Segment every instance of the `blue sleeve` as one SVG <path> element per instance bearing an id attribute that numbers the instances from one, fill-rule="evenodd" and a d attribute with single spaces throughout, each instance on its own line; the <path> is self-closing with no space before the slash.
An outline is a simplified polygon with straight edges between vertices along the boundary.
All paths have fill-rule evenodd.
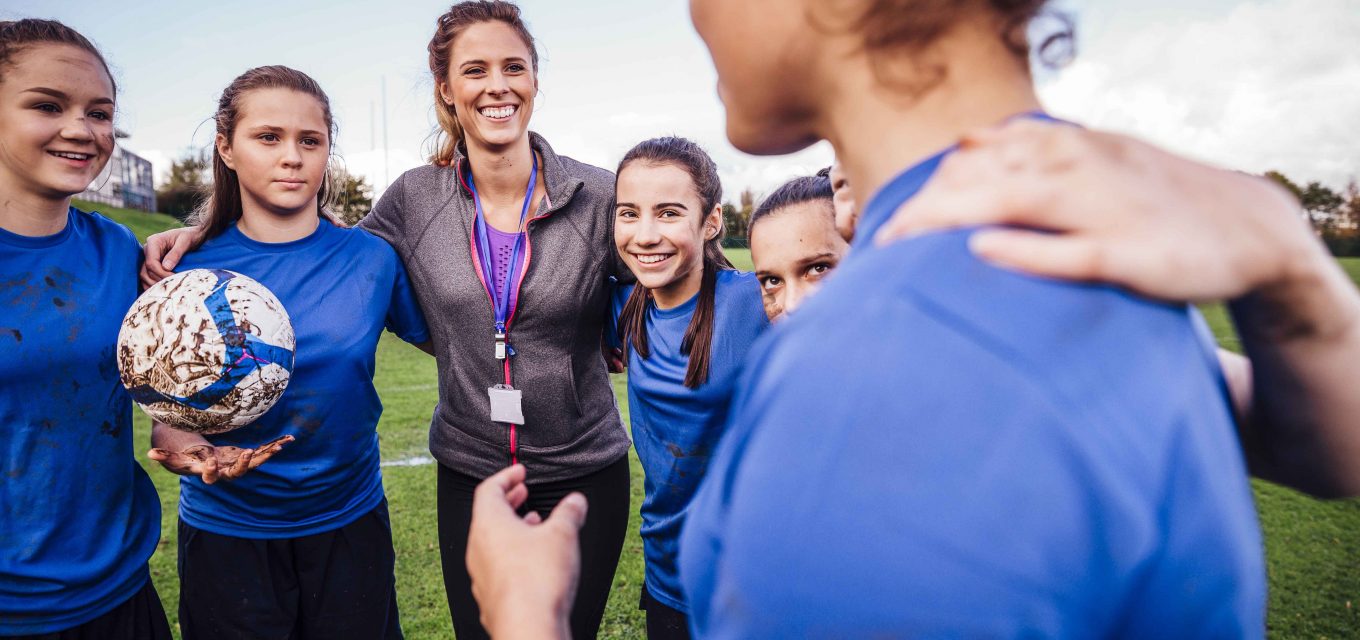
<path id="1" fill-rule="evenodd" d="M 610 310 L 608 320 L 605 327 L 605 344 L 612 348 L 622 348 L 622 342 L 620 338 L 619 319 L 628 298 L 635 284 L 624 284 L 611 277 L 610 282 Z"/>
<path id="2" fill-rule="evenodd" d="M 404 265 L 393 250 L 392 257 L 395 263 L 395 272 L 390 303 L 385 323 L 385 327 L 408 343 L 418 344 L 430 341 L 430 333 L 421 308 L 417 300 Z"/>

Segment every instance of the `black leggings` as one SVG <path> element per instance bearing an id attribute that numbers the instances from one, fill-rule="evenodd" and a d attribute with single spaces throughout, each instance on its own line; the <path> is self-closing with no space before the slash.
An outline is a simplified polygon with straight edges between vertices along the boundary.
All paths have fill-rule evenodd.
<path id="1" fill-rule="evenodd" d="M 563 497 L 574 491 L 582 492 L 588 501 L 587 519 L 580 532 L 581 574 L 570 618 L 572 637 L 578 640 L 596 638 L 609 595 L 627 528 L 630 505 L 630 478 L 628 461 L 625 457 L 601 470 L 583 477 L 550 483 L 530 485 L 528 499 L 521 512 L 536 511 L 545 518 Z M 479 480 L 450 469 L 441 464 L 438 468 L 438 520 L 441 558 L 448 602 L 456 637 L 460 640 L 489 638 L 481 624 L 479 608 L 472 595 L 465 559 L 472 508 L 473 492 Z"/>

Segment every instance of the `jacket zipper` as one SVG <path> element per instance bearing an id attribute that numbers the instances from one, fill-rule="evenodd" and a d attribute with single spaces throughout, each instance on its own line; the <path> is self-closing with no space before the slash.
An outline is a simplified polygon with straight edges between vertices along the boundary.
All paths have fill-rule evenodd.
<path id="1" fill-rule="evenodd" d="M 523 230 L 526 248 L 525 255 L 516 284 L 515 292 L 520 292 L 532 258 L 532 243 L 529 228 L 532 223 L 547 218 L 561 207 L 554 206 L 545 181 L 545 196 L 548 206 L 543 213 L 526 220 Z M 476 214 L 474 210 L 474 219 L 469 230 L 470 242 L 470 254 L 476 271 L 488 296 L 488 301 L 494 310 L 495 303 L 488 275 L 483 273 L 476 244 L 475 221 Z M 517 431 L 515 423 L 508 423 L 510 427 L 509 438 L 509 450 L 512 465 L 517 463 Z M 519 296 L 515 295 L 506 320 L 505 331 L 508 337 L 518 306 Z M 512 387 L 512 380 L 510 364 L 511 358 L 508 354 L 503 362 L 504 384 Z M 461 172 L 462 160 L 460 158 L 455 169 L 461 186 L 471 191 Z M 561 204 L 564 208 L 566 200 Z"/>

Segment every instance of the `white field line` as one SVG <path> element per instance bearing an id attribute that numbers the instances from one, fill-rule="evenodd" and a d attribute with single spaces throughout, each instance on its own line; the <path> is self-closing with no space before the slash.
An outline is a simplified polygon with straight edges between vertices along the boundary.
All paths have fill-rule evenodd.
<path id="1" fill-rule="evenodd" d="M 380 462 L 380 467 L 407 467 L 422 466 L 435 463 L 435 460 L 431 457 L 423 454 L 415 456 Z"/>

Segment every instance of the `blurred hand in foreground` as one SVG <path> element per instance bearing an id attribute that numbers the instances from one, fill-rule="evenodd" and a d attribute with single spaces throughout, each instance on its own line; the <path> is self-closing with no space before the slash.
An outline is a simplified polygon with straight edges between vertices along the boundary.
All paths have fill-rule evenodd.
<path id="1" fill-rule="evenodd" d="M 513 465 L 487 478 L 475 490 L 466 561 L 484 627 L 494 638 L 570 638 L 568 616 L 574 597 L 580 570 L 578 533 L 586 518 L 587 506 L 585 497 L 579 493 L 568 494 L 544 521 L 535 511 L 522 518 L 515 513 L 528 497 L 525 466 Z"/>

